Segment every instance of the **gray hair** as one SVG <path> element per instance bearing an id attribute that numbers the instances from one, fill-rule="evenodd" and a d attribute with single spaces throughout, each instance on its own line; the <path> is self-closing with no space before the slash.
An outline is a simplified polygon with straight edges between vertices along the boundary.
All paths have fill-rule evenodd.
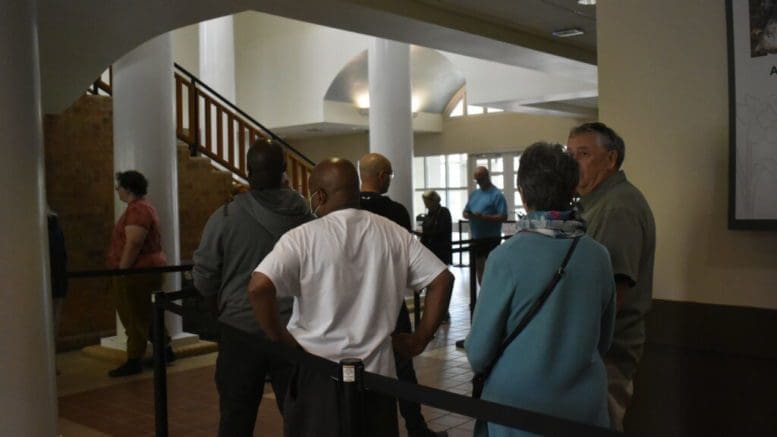
<path id="1" fill-rule="evenodd" d="M 561 145 L 544 142 L 537 142 L 528 147 L 521 155 L 517 179 L 517 184 L 522 193 L 525 206 L 539 211 L 562 210 L 567 210 L 571 208 L 573 194 L 579 180 L 579 168 L 577 162 L 570 155 L 566 153 Z"/>
<path id="2" fill-rule="evenodd" d="M 433 190 L 430 190 L 423 193 L 422 196 L 425 199 L 429 199 L 438 202 L 442 201 L 440 196 L 437 192 Z"/>
<path id="3" fill-rule="evenodd" d="M 569 133 L 569 138 L 586 133 L 595 133 L 599 139 L 599 144 L 609 151 L 615 150 L 617 154 L 616 167 L 619 170 L 625 158 L 625 144 L 622 138 L 612 129 L 603 123 L 599 122 L 585 123 L 579 126 L 572 128 Z"/>

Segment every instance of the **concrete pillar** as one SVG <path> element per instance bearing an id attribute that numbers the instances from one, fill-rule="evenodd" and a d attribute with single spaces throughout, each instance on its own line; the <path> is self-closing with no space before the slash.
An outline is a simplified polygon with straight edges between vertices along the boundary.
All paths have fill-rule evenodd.
<path id="1" fill-rule="evenodd" d="M 235 67 L 234 28 L 233 16 L 229 15 L 199 23 L 199 76 L 201 80 L 231 102 L 236 103 Z"/>
<path id="2" fill-rule="evenodd" d="M 173 101 L 173 67 L 170 33 L 154 38 L 126 54 L 113 65 L 114 171 L 137 170 L 144 174 L 149 182 L 147 198 L 155 207 L 159 215 L 163 249 L 171 265 L 180 264 L 176 143 Z M 182 332 L 182 323 L 180 317 L 167 312 L 166 324 L 175 344 L 197 340 L 196 336 Z M 126 349 L 126 339 L 123 328 L 117 318 L 117 336 L 101 340 L 102 346 Z M 181 287 L 180 274 L 165 274 L 164 290 L 177 291 Z M 126 205 L 115 196 L 116 219 L 124 212 Z"/>
<path id="3" fill-rule="evenodd" d="M 382 154 L 391 161 L 395 177 L 388 193 L 392 199 L 403 204 L 409 211 L 413 211 L 412 173 L 413 145 L 410 68 L 410 48 L 408 44 L 376 38 L 371 41 L 368 54 L 368 70 L 370 101 L 369 114 L 369 129 L 370 151 Z"/>
<path id="4" fill-rule="evenodd" d="M 51 305 L 46 222 L 45 179 L 40 98 L 40 79 L 36 21 L 36 1 L 25 2 L 0 0 L 0 78 L 0 133 L 2 137 L 3 158 L 0 162 L 0 185 L 3 189 L 3 206 L 0 210 L 0 317 L 1 323 L 0 350 L 3 356 L 0 377 L 0 421 L 3 435 L 54 436 L 57 430 L 57 403 L 55 383 L 54 347 L 51 325 Z"/>

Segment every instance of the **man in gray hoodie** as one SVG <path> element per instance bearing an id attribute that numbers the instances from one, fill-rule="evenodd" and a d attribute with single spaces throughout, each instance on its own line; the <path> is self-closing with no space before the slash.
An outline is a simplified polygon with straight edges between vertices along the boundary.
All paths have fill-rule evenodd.
<path id="1" fill-rule="evenodd" d="M 313 218 L 306 200 L 296 192 L 288 188 L 282 188 L 282 177 L 285 170 L 284 149 L 277 143 L 259 140 L 246 153 L 251 191 L 234 196 L 234 200 L 217 209 L 210 217 L 203 231 L 199 247 L 194 254 L 193 280 L 195 286 L 202 295 L 216 299 L 221 330 L 215 378 L 220 400 L 219 436 L 252 436 L 258 408 L 262 397 L 266 373 L 270 374 L 278 408 L 282 411 L 289 369 L 287 365 L 259 351 L 255 339 L 255 335 L 264 335 L 254 315 L 247 293 L 247 287 L 253 270 L 273 248 L 278 239 L 287 231 Z M 280 319 L 285 325 L 291 316 L 292 299 L 279 301 Z"/>

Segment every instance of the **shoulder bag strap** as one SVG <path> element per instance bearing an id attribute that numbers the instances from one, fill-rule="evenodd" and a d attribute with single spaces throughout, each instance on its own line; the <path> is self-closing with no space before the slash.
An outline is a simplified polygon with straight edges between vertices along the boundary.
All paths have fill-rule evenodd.
<path id="1" fill-rule="evenodd" d="M 539 311 L 558 283 L 565 272 L 566 267 L 576 246 L 579 241 L 580 237 L 575 237 L 570 246 L 563 261 L 548 284 L 546 286 L 542 293 L 532 305 L 526 314 L 516 327 L 514 331 L 503 341 L 497 353 L 482 373 L 486 376 L 490 373 L 493 367 L 510 344 L 521 332 L 529 323 Z"/>

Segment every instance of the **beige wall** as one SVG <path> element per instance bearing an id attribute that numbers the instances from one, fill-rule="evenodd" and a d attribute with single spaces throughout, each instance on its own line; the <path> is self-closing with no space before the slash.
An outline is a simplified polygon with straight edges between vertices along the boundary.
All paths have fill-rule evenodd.
<path id="1" fill-rule="evenodd" d="M 422 156 L 453 153 L 483 153 L 521 150 L 535 141 L 543 140 L 564 143 L 569 129 L 581 121 L 569 118 L 510 113 L 499 113 L 447 119 L 443 122 L 443 132 L 439 134 L 428 134 L 416 133 L 414 140 L 415 156 Z M 316 162 L 327 157 L 336 156 L 354 160 L 369 152 L 369 138 L 367 133 L 330 137 L 313 138 L 302 140 L 288 140 L 291 144 Z"/>
<path id="2" fill-rule="evenodd" d="M 171 35 L 174 61 L 196 76 L 199 76 L 199 24 L 194 24 L 174 30 Z"/>
<path id="3" fill-rule="evenodd" d="M 599 2 L 597 20 L 599 72 L 599 117 L 620 132 L 627 143 L 625 169 L 632 182 L 642 189 L 653 209 L 658 233 L 654 294 L 655 298 L 770 308 L 777 308 L 777 232 L 727 231 L 728 161 L 728 90 L 725 10 L 723 1 L 694 1 L 658 0 L 647 2 L 632 0 L 605 0 Z"/>
<path id="4" fill-rule="evenodd" d="M 287 140 L 291 145 L 315 162 L 318 162 L 329 157 L 338 157 L 348 159 L 355 162 L 363 155 L 369 152 L 369 139 L 367 133 L 358 133 L 360 134 L 321 137 L 302 140 Z"/>
<path id="5" fill-rule="evenodd" d="M 443 132 L 439 135 L 415 135 L 415 155 L 420 156 L 448 153 L 473 153 L 521 150 L 534 142 L 541 140 L 564 143 L 569 129 L 581 121 L 570 118 L 512 113 L 498 113 L 446 119 L 443 126 Z"/>

